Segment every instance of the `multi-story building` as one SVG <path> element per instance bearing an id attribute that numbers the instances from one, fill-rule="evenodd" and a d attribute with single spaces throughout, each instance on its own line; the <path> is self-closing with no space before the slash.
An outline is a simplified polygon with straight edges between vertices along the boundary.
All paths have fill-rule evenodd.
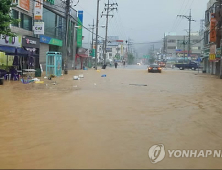
<path id="1" fill-rule="evenodd" d="M 0 53 L 0 65 L 12 65 L 14 57 L 13 54 L 20 55 L 24 54 L 24 50 L 22 53 L 23 47 L 26 50 L 33 52 L 31 57 L 35 58 L 34 59 L 31 65 L 31 66 L 36 67 L 35 68 L 39 66 L 39 38 L 34 37 L 33 34 L 33 17 L 34 1 L 24 0 L 13 0 L 13 3 L 18 5 L 17 6 L 12 8 L 11 10 L 11 14 L 14 19 L 18 19 L 21 21 L 20 22 L 12 24 L 11 25 L 11 31 L 15 33 L 16 35 L 15 37 L 5 36 L 6 35 L 1 35 L 0 46 L 5 47 L 10 46 L 12 50 L 10 53 L 8 61 L 4 60 L 6 58 L 5 55 L 9 52 L 3 48 L 2 49 Z M 27 57 L 25 57 L 22 64 L 24 69 L 29 64 L 25 64 L 27 59 Z M 12 39 L 11 40 L 13 41 L 6 41 L 8 40 Z M 15 49 L 21 49 L 16 51 L 15 50 Z"/>
<path id="2" fill-rule="evenodd" d="M 16 33 L 17 36 L 13 38 L 15 42 L 10 44 L 6 41 L 7 35 L 6 38 L 2 34 L 0 41 L 0 46 L 12 46 L 16 48 L 25 48 L 25 50 L 31 51 L 35 59 L 35 68 L 39 67 L 39 63 L 43 65 L 43 69 L 46 62 L 46 52 L 51 51 L 56 51 L 61 52 L 65 55 L 64 50 L 66 50 L 68 57 L 69 68 L 74 64 L 76 52 L 76 39 L 77 37 L 76 28 L 78 20 L 77 15 L 77 11 L 71 8 L 70 13 L 70 20 L 68 32 L 68 37 L 67 41 L 69 46 L 66 49 L 65 43 L 66 21 L 66 6 L 65 1 L 57 0 L 44 0 L 42 5 L 40 0 L 39 2 L 43 7 L 43 18 L 40 20 L 34 20 L 34 16 L 35 2 L 38 1 L 28 0 L 13 0 L 13 3 L 18 5 L 12 8 L 12 17 L 21 21 L 16 24 L 12 24 L 11 27 L 12 32 Z M 44 22 L 44 34 L 38 35 L 34 35 L 33 27 L 35 22 Z M 2 66 L 2 62 L 1 58 L 6 56 L 3 50 L 0 53 L 0 63 Z M 66 56 L 63 55 L 63 61 Z"/>
<path id="3" fill-rule="evenodd" d="M 119 37 L 117 36 L 109 36 L 107 37 L 107 41 L 106 56 L 107 62 L 111 62 L 110 63 L 114 62 L 114 60 L 122 60 L 126 58 L 126 56 L 127 50 L 123 40 L 119 40 Z M 103 59 L 103 52 L 104 44 L 103 46 L 104 41 L 100 41 L 98 47 L 98 55 L 97 53 L 98 62 L 100 63 L 104 62 Z"/>
<path id="4" fill-rule="evenodd" d="M 33 13 L 34 1 L 24 0 L 14 0 L 13 3 L 17 4 L 17 7 L 14 7 L 12 10 L 12 17 L 15 19 L 20 19 L 20 22 L 16 24 L 12 24 L 11 27 L 12 32 L 14 32 L 19 35 L 22 35 L 33 36 L 32 28 L 33 22 Z"/>
<path id="5" fill-rule="evenodd" d="M 183 56 L 187 57 L 188 52 L 188 37 L 187 35 L 181 36 L 183 35 L 169 35 L 165 36 L 164 46 L 164 50 L 167 58 L 168 57 L 183 57 Z M 195 59 L 201 55 L 201 36 L 199 36 L 199 33 L 191 33 L 191 46 L 190 57 L 189 55 L 190 59 Z"/>
<path id="6" fill-rule="evenodd" d="M 48 0 L 44 1 L 43 10 L 43 20 L 45 29 L 44 30 L 44 35 L 40 35 L 40 63 L 44 65 L 46 58 L 45 58 L 47 50 L 48 51 L 56 51 L 64 53 L 62 54 L 67 54 L 63 51 L 67 50 L 68 59 L 69 67 L 74 66 L 75 57 L 76 53 L 76 28 L 78 19 L 77 16 L 77 11 L 71 8 L 70 15 L 71 15 L 70 20 L 68 36 L 68 46 L 66 50 L 65 43 L 66 21 L 66 6 L 65 1 L 57 0 L 52 1 Z M 64 57 L 63 55 L 63 61 L 64 59 L 65 55 Z"/>
<path id="7" fill-rule="evenodd" d="M 204 59 L 203 61 L 204 65 L 203 72 L 209 73 L 212 74 L 219 74 L 220 68 L 220 63 L 218 59 L 217 61 L 215 57 L 212 61 L 210 56 L 216 56 L 216 26 L 215 28 L 216 24 L 212 29 L 211 26 L 212 25 L 211 23 L 215 18 L 215 13 L 217 12 L 218 8 L 218 4 L 217 0 L 209 0 L 209 2 L 207 4 L 207 9 L 205 12 L 205 24 L 206 30 L 204 34 Z M 215 33 L 214 37 L 212 39 L 212 33 Z"/>

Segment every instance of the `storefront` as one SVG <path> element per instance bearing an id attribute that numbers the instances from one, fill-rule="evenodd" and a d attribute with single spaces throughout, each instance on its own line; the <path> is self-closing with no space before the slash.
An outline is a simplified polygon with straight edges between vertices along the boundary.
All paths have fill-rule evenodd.
<path id="1" fill-rule="evenodd" d="M 22 37 L 20 36 L 13 37 L 2 35 L 0 35 L 0 67 L 4 68 L 4 67 L 8 66 L 12 66 L 13 64 L 14 56 L 12 55 L 8 55 L 5 53 L 10 53 L 12 54 L 16 52 L 17 52 L 17 49 L 21 49 L 22 45 Z M 18 53 L 20 51 L 22 50 L 18 50 Z"/>
<path id="2" fill-rule="evenodd" d="M 45 67 L 46 59 L 46 53 L 49 51 L 62 52 L 62 49 L 63 41 L 58 39 L 52 38 L 44 35 L 40 35 L 40 56 L 39 61 L 41 65 L 42 63 L 43 67 Z"/>
<path id="3" fill-rule="evenodd" d="M 34 68 L 38 68 L 40 67 L 39 62 L 39 56 L 40 46 L 40 42 L 39 38 L 27 36 L 23 36 L 22 39 L 22 45 L 29 53 L 29 57 L 25 59 L 28 61 L 28 66 Z"/>

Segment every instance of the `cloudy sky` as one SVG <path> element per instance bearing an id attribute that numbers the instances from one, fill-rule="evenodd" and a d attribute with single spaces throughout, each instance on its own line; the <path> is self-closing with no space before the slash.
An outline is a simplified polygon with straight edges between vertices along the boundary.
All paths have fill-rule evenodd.
<path id="1" fill-rule="evenodd" d="M 109 27 L 109 36 L 118 36 L 122 39 L 125 40 L 129 38 L 133 39 L 134 42 L 139 43 L 154 41 L 159 41 L 163 39 L 164 32 L 175 32 L 179 35 L 183 35 L 187 34 L 185 30 L 188 29 L 188 23 L 187 19 L 177 18 L 177 14 L 185 15 L 189 15 L 189 11 L 191 8 L 193 18 L 197 21 L 192 23 L 192 32 L 199 31 L 200 27 L 200 20 L 204 18 L 206 8 L 208 0 L 110 0 L 111 3 L 118 3 L 118 11 L 113 11 L 114 17 L 110 18 Z M 92 23 L 94 18 L 96 21 L 96 10 L 97 0 L 79 0 L 79 4 L 74 8 L 77 10 L 84 10 L 84 21 L 83 25 L 87 27 Z M 104 8 L 104 4 L 108 2 L 108 0 L 100 0 L 100 15 Z M 85 42 L 89 41 L 89 32 L 84 29 Z M 100 19 L 99 25 L 105 25 L 105 16 Z M 103 28 L 100 28 L 99 34 L 103 37 L 105 36 L 105 32 Z M 73 0 L 74 5 L 78 0 Z"/>

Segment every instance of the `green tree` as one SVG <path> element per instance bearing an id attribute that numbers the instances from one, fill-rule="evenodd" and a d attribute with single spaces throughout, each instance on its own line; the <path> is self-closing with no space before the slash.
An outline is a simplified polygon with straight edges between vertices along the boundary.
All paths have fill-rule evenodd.
<path id="1" fill-rule="evenodd" d="M 12 4 L 12 0 L 1 0 L 0 3 L 0 34 L 12 36 L 15 36 L 15 34 L 11 32 L 11 30 L 9 26 L 10 26 L 10 24 L 19 22 L 19 20 L 13 19 L 11 15 L 11 11 L 10 8 L 13 7 L 17 6 Z"/>
<path id="2" fill-rule="evenodd" d="M 133 54 L 129 53 L 131 54 L 128 54 L 128 64 L 130 65 L 134 63 L 135 56 L 134 58 Z"/>

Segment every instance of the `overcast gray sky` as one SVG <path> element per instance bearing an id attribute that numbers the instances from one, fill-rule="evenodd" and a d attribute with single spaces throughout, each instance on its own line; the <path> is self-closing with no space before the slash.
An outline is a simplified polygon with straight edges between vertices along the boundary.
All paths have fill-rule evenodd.
<path id="1" fill-rule="evenodd" d="M 134 40 L 134 42 L 140 42 L 157 41 L 162 39 L 165 32 L 175 32 L 182 35 L 186 34 L 185 29 L 188 29 L 188 23 L 187 19 L 177 18 L 176 16 L 179 14 L 185 15 L 189 15 L 189 9 L 191 9 L 193 18 L 197 21 L 192 23 L 192 32 L 199 31 L 200 27 L 200 19 L 204 19 L 205 12 L 208 0 L 110 0 L 110 2 L 118 3 L 118 11 L 113 13 L 115 18 L 110 18 L 109 27 L 109 36 L 118 36 L 124 40 L 130 38 Z M 84 21 L 83 25 L 88 27 L 88 24 L 92 24 L 92 20 L 95 19 L 96 21 L 96 5 L 97 0 L 80 0 L 79 4 L 74 8 L 77 10 L 84 10 Z M 100 0 L 100 15 L 105 4 L 109 0 Z M 89 33 L 84 30 L 85 41 L 87 42 L 88 40 Z M 100 35 L 104 37 L 105 36 L 105 32 L 103 28 L 100 28 Z M 105 17 L 100 19 L 100 25 L 105 25 Z M 78 1 L 79 0 L 74 0 L 74 3 Z"/>

